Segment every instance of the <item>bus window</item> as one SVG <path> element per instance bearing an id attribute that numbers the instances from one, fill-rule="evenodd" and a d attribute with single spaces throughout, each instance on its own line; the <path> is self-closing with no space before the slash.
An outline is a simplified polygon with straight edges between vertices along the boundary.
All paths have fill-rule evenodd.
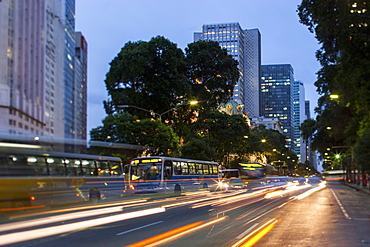
<path id="1" fill-rule="evenodd" d="M 182 175 L 188 175 L 189 173 L 189 168 L 187 163 L 185 162 L 181 162 Z"/>
<path id="2" fill-rule="evenodd" d="M 172 161 L 166 160 L 165 159 L 164 166 L 164 178 L 169 179 L 171 178 L 173 173 L 172 170 Z"/>
<path id="3" fill-rule="evenodd" d="M 218 175 L 218 166 L 216 165 L 211 165 L 211 167 L 209 167 L 213 170 L 212 174 L 214 175 Z"/>
<path id="4" fill-rule="evenodd" d="M 67 176 L 80 176 L 82 172 L 81 171 L 80 165 L 81 161 L 76 159 L 67 159 L 63 162 L 65 162 L 67 170 Z"/>
<path id="5" fill-rule="evenodd" d="M 32 167 L 33 167 L 36 176 L 48 176 L 49 174 L 46 162 L 44 157 L 34 157 L 30 156 L 28 157 L 27 158 L 27 164 Z"/>
<path id="6" fill-rule="evenodd" d="M 64 159 L 58 158 L 51 158 L 53 159 L 48 158 L 47 161 L 49 167 L 49 171 L 51 176 L 64 176 L 66 175 L 66 171 L 65 166 Z"/>
<path id="7" fill-rule="evenodd" d="M 179 162 L 173 162 L 174 168 L 174 174 L 177 175 L 182 175 L 181 163 Z"/>
<path id="8" fill-rule="evenodd" d="M 207 164 L 203 164 L 203 171 L 205 175 L 206 175 L 210 174 L 209 167 L 209 165 Z"/>
<path id="9" fill-rule="evenodd" d="M 82 171 L 84 176 L 97 176 L 97 170 L 95 166 L 95 162 L 91 160 L 82 160 L 81 165 L 82 163 Z"/>
<path id="10" fill-rule="evenodd" d="M 203 175 L 203 173 L 202 164 L 197 163 L 195 164 L 196 170 L 196 174 L 199 175 Z"/>
<path id="11" fill-rule="evenodd" d="M 122 174 L 121 168 L 121 164 L 118 162 L 110 162 L 111 175 L 114 176 L 121 176 Z"/>
<path id="12" fill-rule="evenodd" d="M 2 175 L 13 176 L 35 176 L 35 171 L 32 166 L 28 165 L 27 162 L 27 158 L 23 156 L 13 155 L 9 155 L 11 156 L 4 157 L 4 164 L 6 167 L 6 174 L 2 174 Z"/>
<path id="13" fill-rule="evenodd" d="M 98 176 L 111 176 L 109 168 L 108 163 L 107 161 L 96 161 L 96 163 L 98 170 Z"/>
<path id="14" fill-rule="evenodd" d="M 151 166 L 150 167 L 148 171 L 147 170 L 146 179 L 149 180 L 157 180 L 161 179 L 160 177 L 161 171 L 161 167 L 154 164 Z"/>
<path id="15" fill-rule="evenodd" d="M 189 174 L 191 175 L 195 175 L 196 174 L 195 165 L 194 163 L 188 163 L 189 170 Z"/>

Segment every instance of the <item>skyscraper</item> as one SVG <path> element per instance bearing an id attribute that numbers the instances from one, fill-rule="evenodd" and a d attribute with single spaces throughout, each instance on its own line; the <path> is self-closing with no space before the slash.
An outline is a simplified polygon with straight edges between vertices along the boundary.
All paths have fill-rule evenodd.
<path id="1" fill-rule="evenodd" d="M 294 102 L 293 100 L 294 112 L 294 152 L 298 155 L 299 159 L 300 162 L 304 163 L 306 155 L 306 151 L 303 139 L 301 136 L 301 132 L 299 128 L 300 126 L 307 117 L 305 113 L 305 90 L 303 82 L 299 81 L 294 81 Z"/>
<path id="2" fill-rule="evenodd" d="M 288 147 L 294 149 L 294 118 L 293 120 L 294 112 L 293 100 L 294 98 L 294 90 L 293 86 L 294 80 L 294 72 L 292 66 L 289 64 L 278 64 L 274 65 L 261 65 L 261 106 L 262 116 L 269 118 L 277 116 L 282 124 L 283 132 L 286 137 Z"/>
<path id="3" fill-rule="evenodd" d="M 219 42 L 221 48 L 227 49 L 229 55 L 232 55 L 233 58 L 238 61 L 241 76 L 237 84 L 234 89 L 233 98 L 238 104 L 244 105 L 244 112 L 247 112 L 249 117 L 260 116 L 260 90 L 259 86 L 261 59 L 261 36 L 258 29 L 243 30 L 239 24 L 240 23 L 224 23 L 220 24 L 211 24 L 203 25 L 202 32 L 198 32 L 194 33 L 194 41 L 203 40 L 210 40 Z"/>
<path id="4" fill-rule="evenodd" d="M 86 121 L 81 121 L 76 117 L 75 104 L 75 95 L 81 95 L 86 98 L 86 94 L 81 94 L 77 92 L 83 84 L 86 91 L 86 80 L 82 83 L 82 80 L 75 80 L 75 59 L 74 0 L 35 0 L 31 1 L 15 0 L 2 0 L 0 4 L 0 111 L 2 117 L 0 121 L 0 133 L 23 135 L 45 136 L 60 140 L 77 137 L 76 128 L 86 130 Z M 86 77 L 86 69 L 81 69 L 82 74 Z M 81 111 L 81 114 L 86 114 L 86 109 Z"/>

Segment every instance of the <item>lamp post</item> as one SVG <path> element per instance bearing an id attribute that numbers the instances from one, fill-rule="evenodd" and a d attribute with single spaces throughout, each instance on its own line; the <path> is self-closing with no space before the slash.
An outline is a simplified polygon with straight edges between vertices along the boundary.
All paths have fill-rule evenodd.
<path id="1" fill-rule="evenodd" d="M 181 106 L 185 105 L 186 104 L 194 105 L 198 103 L 199 102 L 195 100 L 193 101 L 187 101 L 172 108 L 160 114 L 155 112 L 152 110 L 150 110 L 143 108 L 132 105 L 118 105 L 117 108 L 135 108 L 140 110 L 149 112 L 153 117 L 156 116 L 158 116 L 160 121 L 162 120 L 162 117 L 163 115 L 175 110 Z"/>

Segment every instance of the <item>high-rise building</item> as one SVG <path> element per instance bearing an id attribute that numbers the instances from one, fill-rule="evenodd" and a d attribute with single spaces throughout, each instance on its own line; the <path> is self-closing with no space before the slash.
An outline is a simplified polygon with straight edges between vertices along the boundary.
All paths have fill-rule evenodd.
<path id="1" fill-rule="evenodd" d="M 87 122 L 87 47 L 87 43 L 84 37 L 81 32 L 75 32 L 76 39 L 75 64 L 75 84 L 76 90 L 74 102 L 76 119 L 75 120 L 75 126 L 74 126 L 76 138 L 79 139 L 83 139 L 83 140 L 87 139 L 87 128 L 86 130 Z"/>
<path id="2" fill-rule="evenodd" d="M 286 136 L 287 144 L 288 148 L 294 149 L 294 108 L 293 104 L 294 94 L 293 88 L 294 78 L 294 70 L 290 64 L 277 64 L 273 65 L 261 65 L 261 108 L 262 116 L 267 118 L 278 117 L 282 125 L 284 135 Z"/>
<path id="3" fill-rule="evenodd" d="M 239 23 L 222 23 L 220 24 L 211 24 L 203 25 L 202 32 L 198 32 L 194 33 L 194 41 L 203 40 L 209 40 L 216 41 L 220 44 L 221 48 L 227 49 L 229 55 L 232 55 L 233 58 L 238 61 L 239 70 L 241 75 L 238 82 L 234 88 L 233 95 L 233 100 L 239 104 L 244 106 L 244 112 L 247 112 L 249 117 L 256 117 L 260 116 L 260 89 L 259 85 L 261 60 L 261 36 L 258 29 L 243 30 Z"/>
<path id="4" fill-rule="evenodd" d="M 86 131 L 86 116 L 80 118 L 76 116 L 76 96 L 82 96 L 81 102 L 86 102 L 86 87 L 86 68 L 81 65 L 79 78 L 85 78 L 77 81 L 75 77 L 76 71 L 74 16 L 75 0 L 35 0 L 31 1 L 17 0 L 2 0 L 0 4 L 0 111 L 2 117 L 0 121 L 0 133 L 41 136 L 53 138 L 60 148 L 64 149 L 64 138 L 86 138 L 86 134 L 77 135 L 78 130 Z M 79 109 L 85 108 L 78 114 L 86 114 L 86 104 L 78 104 Z M 84 52 L 86 57 L 87 52 L 85 48 Z"/>
<path id="5" fill-rule="evenodd" d="M 294 94 L 294 99 L 293 103 L 294 109 L 294 138 L 293 143 L 294 141 L 294 151 L 297 155 L 301 163 L 304 163 L 306 159 L 306 151 L 303 139 L 301 136 L 301 132 L 299 128 L 300 126 L 306 118 L 305 109 L 305 90 L 303 82 L 299 81 L 294 81 L 294 88 L 293 86 Z"/>

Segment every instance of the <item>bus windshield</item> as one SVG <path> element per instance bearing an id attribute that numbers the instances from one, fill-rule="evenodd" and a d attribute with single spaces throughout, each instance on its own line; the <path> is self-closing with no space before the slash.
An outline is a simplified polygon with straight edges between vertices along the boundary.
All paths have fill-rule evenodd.
<path id="1" fill-rule="evenodd" d="M 131 171 L 131 173 L 130 171 L 131 176 L 130 180 L 133 181 L 137 180 L 141 181 L 145 181 L 160 180 L 161 178 L 160 173 L 161 175 L 161 163 L 155 164 L 157 163 L 147 163 L 145 164 L 140 164 L 136 166 L 132 166 L 130 167 Z"/>

